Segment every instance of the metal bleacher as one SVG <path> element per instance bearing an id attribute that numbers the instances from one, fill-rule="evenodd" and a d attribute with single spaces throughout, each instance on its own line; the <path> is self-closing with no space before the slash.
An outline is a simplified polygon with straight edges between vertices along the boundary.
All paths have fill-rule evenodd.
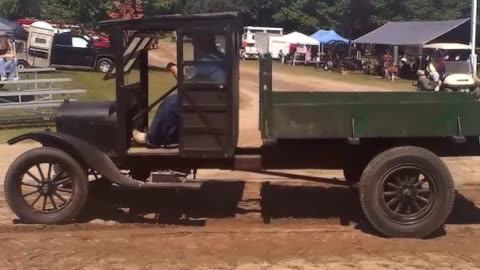
<path id="1" fill-rule="evenodd" d="M 71 95 L 85 94 L 87 90 L 79 89 L 66 89 L 59 87 L 54 87 L 55 84 L 66 83 L 72 82 L 70 78 L 38 78 L 39 73 L 51 73 L 57 71 L 53 68 L 28 68 L 19 70 L 19 74 L 22 79 L 17 81 L 4 81 L 0 82 L 3 87 L 8 89 L 0 91 L 0 129 L 19 127 L 36 127 L 53 125 L 55 110 L 63 103 L 65 99 L 69 99 Z"/>

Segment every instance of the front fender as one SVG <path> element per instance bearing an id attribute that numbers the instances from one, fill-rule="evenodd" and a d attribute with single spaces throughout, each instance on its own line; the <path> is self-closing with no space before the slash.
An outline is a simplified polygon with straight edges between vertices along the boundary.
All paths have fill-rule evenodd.
<path id="1" fill-rule="evenodd" d="M 66 152 L 76 159 L 76 160 L 94 170 L 107 179 L 118 184 L 131 187 L 140 187 L 145 183 L 140 181 L 134 180 L 122 174 L 110 158 L 106 154 L 90 144 L 82 140 L 66 134 L 45 131 L 43 132 L 33 132 L 16 137 L 8 141 L 8 144 L 12 145 L 27 140 L 32 140 L 40 143 L 44 146 L 54 147 Z"/>

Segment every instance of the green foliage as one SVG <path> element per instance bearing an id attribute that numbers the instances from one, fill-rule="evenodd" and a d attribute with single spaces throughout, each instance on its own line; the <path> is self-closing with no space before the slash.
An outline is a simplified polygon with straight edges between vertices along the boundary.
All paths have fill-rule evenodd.
<path id="1" fill-rule="evenodd" d="M 174 13 L 174 11 L 177 1 L 175 0 L 144 0 L 143 2 L 144 6 L 144 10 L 145 16 L 151 16 L 163 14 L 169 14 Z"/>
<path id="2" fill-rule="evenodd" d="M 182 13 L 186 14 L 212 12 L 231 11 L 241 11 L 246 13 L 246 24 L 284 27 L 288 31 L 297 30 L 309 34 L 319 29 L 334 29 L 347 36 L 357 36 L 373 29 L 389 21 L 412 20 L 437 20 L 461 18 L 470 16 L 470 6 L 471 0 L 333 0 L 143 0 L 145 16 L 151 16 L 163 14 Z M 0 16 L 15 19 L 25 17 L 32 17 L 62 21 L 70 21 L 95 26 L 100 20 L 108 19 L 108 13 L 113 10 L 113 0 L 0 0 Z"/>
<path id="3" fill-rule="evenodd" d="M 13 0 L 0 0 L 0 15 L 1 17 L 5 17 L 11 19 L 13 14 L 15 13 L 15 7 L 16 9 L 15 2 L 17 1 Z"/>

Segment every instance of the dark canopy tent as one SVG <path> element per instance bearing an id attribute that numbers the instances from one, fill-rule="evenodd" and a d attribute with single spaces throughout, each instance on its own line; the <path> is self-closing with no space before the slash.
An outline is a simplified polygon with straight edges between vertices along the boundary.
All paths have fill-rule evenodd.
<path id="1" fill-rule="evenodd" d="M 0 18 L 0 34 L 5 35 L 12 37 L 17 40 L 27 40 L 28 36 L 27 32 L 23 27 L 16 23 L 3 18 Z"/>
<path id="2" fill-rule="evenodd" d="M 310 36 L 318 41 L 323 44 L 327 44 L 333 42 L 339 42 L 348 43 L 351 41 L 350 40 L 341 36 L 333 30 L 320 30 Z"/>
<path id="3" fill-rule="evenodd" d="M 354 43 L 374 44 L 385 45 L 414 46 L 421 46 L 431 42 L 438 41 L 439 38 L 444 37 L 449 40 L 444 40 L 442 41 L 459 42 L 467 42 L 470 35 L 469 30 L 469 25 L 470 19 L 458 19 L 460 20 L 437 21 L 390 22 L 375 30 L 355 40 Z M 461 31 L 457 31 L 455 30 L 462 27 Z"/>

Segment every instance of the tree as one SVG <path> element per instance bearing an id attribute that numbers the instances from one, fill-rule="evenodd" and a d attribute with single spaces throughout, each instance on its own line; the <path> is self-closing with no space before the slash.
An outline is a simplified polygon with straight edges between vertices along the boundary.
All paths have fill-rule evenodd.
<path id="1" fill-rule="evenodd" d="M 144 12 L 145 16 L 152 16 L 164 14 L 170 14 L 175 13 L 175 9 L 177 4 L 177 0 L 143 0 Z"/>
<path id="2" fill-rule="evenodd" d="M 443 20 L 454 19 L 466 16 L 468 17 L 471 15 L 464 13 L 470 9 L 471 0 L 425 0 L 421 1 L 415 0 L 406 0 L 405 3 L 405 8 L 407 12 L 411 15 L 410 19 L 431 20 Z"/>
<path id="3" fill-rule="evenodd" d="M 440 20 L 470 17 L 470 0 L 323 0 L 143 0 L 145 16 L 179 13 L 185 14 L 228 11 L 242 11 L 246 16 L 245 23 L 251 25 L 274 26 L 284 27 L 288 31 L 297 30 L 308 34 L 320 29 L 333 29 L 348 37 L 356 37 L 374 29 L 390 21 L 413 20 Z M 95 26 L 100 21 L 108 18 L 108 14 L 113 11 L 113 0 L 0 0 L 0 16 L 13 20 L 25 17 L 33 17 L 46 20 L 69 21 L 91 26 Z"/>
<path id="4" fill-rule="evenodd" d="M 41 13 L 42 1 L 43 0 L 18 0 L 16 1 L 15 14 L 14 18 L 35 17 L 39 17 Z"/>
<path id="5" fill-rule="evenodd" d="M 10 19 L 14 18 L 15 16 L 16 4 L 15 6 L 16 1 L 14 0 L 0 0 L 0 16 L 3 17 Z"/>
<path id="6" fill-rule="evenodd" d="M 319 24 L 319 20 L 316 11 L 322 7 L 322 3 L 318 1 L 310 0 L 289 0 L 284 2 L 283 6 L 273 17 L 275 24 L 281 25 L 288 31 L 297 30 L 301 32 L 314 32 Z"/>

